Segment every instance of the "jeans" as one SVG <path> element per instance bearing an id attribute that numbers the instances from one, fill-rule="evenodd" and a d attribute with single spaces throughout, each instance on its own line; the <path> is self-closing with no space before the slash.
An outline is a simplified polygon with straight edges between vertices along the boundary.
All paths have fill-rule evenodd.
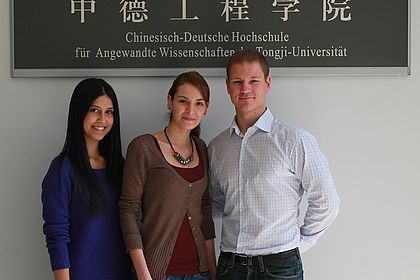
<path id="1" fill-rule="evenodd" d="M 165 276 L 164 280 L 210 280 L 210 273 L 208 272 L 203 272 L 205 273 L 201 273 L 193 275 L 175 275 Z"/>
<path id="2" fill-rule="evenodd" d="M 299 254 L 288 257 L 277 264 L 265 265 L 262 257 L 258 257 L 258 261 L 254 262 L 251 264 L 242 264 L 235 262 L 233 258 L 230 258 L 223 255 L 219 256 L 216 278 L 218 280 L 283 280 L 303 280 L 303 269 L 300 255 Z"/>

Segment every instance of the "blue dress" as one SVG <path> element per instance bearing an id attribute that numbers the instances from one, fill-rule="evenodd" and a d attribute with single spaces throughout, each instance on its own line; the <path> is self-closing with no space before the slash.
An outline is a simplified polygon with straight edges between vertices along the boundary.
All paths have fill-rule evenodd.
<path id="1" fill-rule="evenodd" d="M 51 263 L 52 271 L 69 267 L 71 280 L 119 280 L 130 279 L 130 265 L 129 256 L 125 250 L 120 227 L 117 202 L 119 198 L 115 194 L 107 178 L 105 169 L 95 170 L 99 183 L 107 199 L 108 207 L 105 211 L 95 216 L 90 215 L 82 204 L 81 198 L 75 187 L 75 181 L 69 159 L 64 156 L 63 160 L 57 156 L 52 162 L 42 184 L 43 218 L 45 222 L 43 228 Z"/>

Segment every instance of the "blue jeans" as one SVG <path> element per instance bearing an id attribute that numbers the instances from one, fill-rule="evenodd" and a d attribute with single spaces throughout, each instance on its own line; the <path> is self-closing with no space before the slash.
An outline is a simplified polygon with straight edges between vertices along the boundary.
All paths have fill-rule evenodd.
<path id="1" fill-rule="evenodd" d="M 277 263 L 264 264 L 263 257 L 254 257 L 254 260 L 247 264 L 236 262 L 234 257 L 229 257 L 222 254 L 219 257 L 216 278 L 218 280 L 292 280 L 303 280 L 303 271 L 301 259 L 299 254 L 282 259 Z"/>
<path id="2" fill-rule="evenodd" d="M 208 272 L 203 272 L 205 273 L 201 273 L 193 275 L 175 275 L 165 276 L 164 280 L 210 280 L 210 273 Z"/>

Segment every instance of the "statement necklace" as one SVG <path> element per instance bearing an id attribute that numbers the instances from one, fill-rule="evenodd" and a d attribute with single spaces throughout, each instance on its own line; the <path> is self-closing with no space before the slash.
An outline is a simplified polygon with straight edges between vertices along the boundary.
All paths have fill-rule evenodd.
<path id="1" fill-rule="evenodd" d="M 173 152 L 173 155 L 176 160 L 181 164 L 183 165 L 187 165 L 191 163 L 194 159 L 193 152 L 193 145 L 192 138 L 190 135 L 191 151 L 191 155 L 185 159 L 185 158 L 182 157 L 182 155 L 175 151 L 175 150 L 168 136 L 166 131 L 167 127 L 164 128 L 164 133 L 169 144 Z"/>

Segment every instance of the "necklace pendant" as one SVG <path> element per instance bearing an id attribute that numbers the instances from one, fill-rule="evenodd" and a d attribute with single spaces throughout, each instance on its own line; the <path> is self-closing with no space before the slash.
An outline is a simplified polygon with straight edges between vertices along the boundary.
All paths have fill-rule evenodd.
<path id="1" fill-rule="evenodd" d="M 187 165 L 191 163 L 194 159 L 194 157 L 195 156 L 191 155 L 186 159 L 183 158 L 178 152 L 174 152 L 174 157 L 179 163 L 183 165 Z"/>
<path id="2" fill-rule="evenodd" d="M 191 155 L 186 159 L 185 159 L 177 152 L 175 150 L 168 136 L 166 131 L 167 127 L 164 128 L 164 133 L 167 140 L 174 154 L 173 155 L 176 160 L 181 164 L 183 165 L 187 165 L 193 161 L 194 160 L 193 151 L 193 141 L 191 135 L 190 136 L 191 151 Z"/>

